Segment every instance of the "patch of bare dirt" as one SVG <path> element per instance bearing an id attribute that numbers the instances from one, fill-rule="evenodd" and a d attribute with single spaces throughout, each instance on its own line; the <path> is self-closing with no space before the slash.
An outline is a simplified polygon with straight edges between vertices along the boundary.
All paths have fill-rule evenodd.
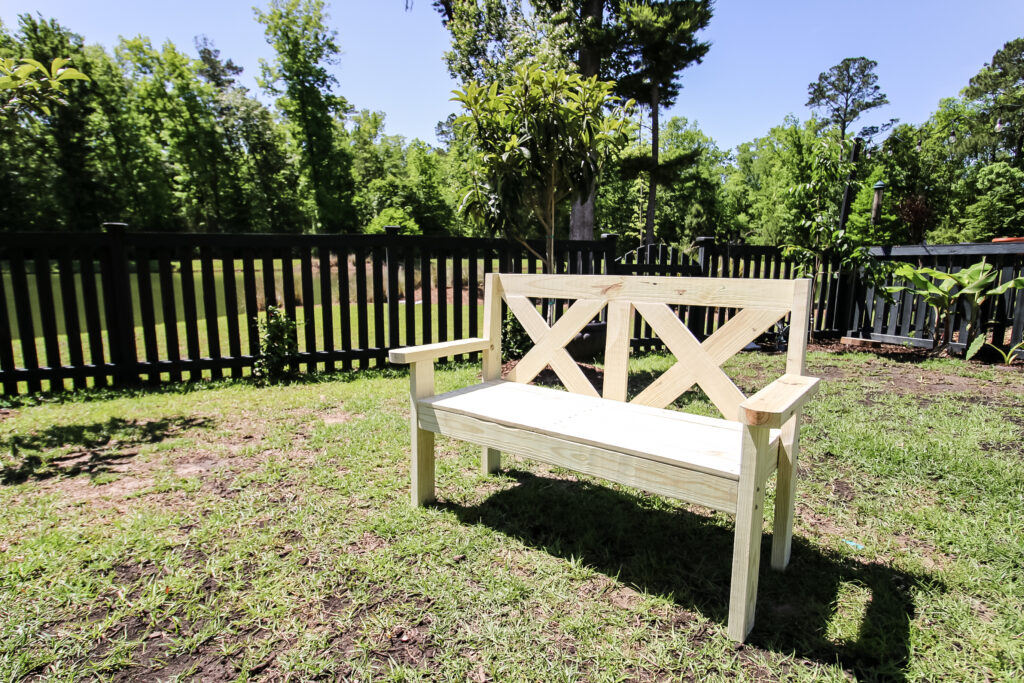
<path id="1" fill-rule="evenodd" d="M 342 409 L 338 409 L 321 415 L 324 424 L 329 425 L 344 424 L 354 420 L 362 419 L 366 416 L 361 413 L 357 413 L 353 414 Z"/>
<path id="2" fill-rule="evenodd" d="M 365 532 L 354 543 L 347 545 L 346 551 L 358 555 L 364 555 L 389 545 L 387 540 L 371 532 Z"/>
<path id="3" fill-rule="evenodd" d="M 853 500 L 855 496 L 853 486 L 845 480 L 837 479 L 831 483 L 832 492 L 834 497 L 845 502 L 848 502 Z"/>

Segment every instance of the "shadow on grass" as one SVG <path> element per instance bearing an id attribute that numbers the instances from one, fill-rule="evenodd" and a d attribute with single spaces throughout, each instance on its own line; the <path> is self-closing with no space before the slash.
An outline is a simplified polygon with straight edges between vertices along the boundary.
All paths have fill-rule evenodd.
<path id="1" fill-rule="evenodd" d="M 0 441 L 0 451 L 7 450 L 12 461 L 0 468 L 0 484 L 21 484 L 30 478 L 44 479 L 56 476 L 75 476 L 84 473 L 94 477 L 105 472 L 135 456 L 139 445 L 157 443 L 191 428 L 209 428 L 213 423 L 207 418 L 179 416 L 159 420 L 143 421 L 115 418 L 91 424 L 57 425 L 25 435 L 15 435 Z M 47 456 L 48 450 L 71 448 L 57 456 Z"/>
<path id="2" fill-rule="evenodd" d="M 275 384 L 264 385 L 253 377 L 213 379 L 208 378 L 155 384 L 140 384 L 117 388 L 107 387 L 93 387 L 81 389 L 49 391 L 31 394 L 0 395 L 0 408 L 19 409 L 44 404 L 62 404 L 72 402 L 92 402 L 153 395 L 181 395 L 200 391 L 217 390 L 232 386 L 240 386 L 254 388 L 312 385 L 339 381 L 344 382 L 368 378 L 406 378 L 409 370 L 405 367 L 382 364 L 381 366 L 350 369 L 341 369 L 329 372 L 321 371 L 295 374 Z M 458 367 L 464 364 L 479 366 L 479 361 L 457 361 L 444 364 L 449 369 Z"/>
<path id="3" fill-rule="evenodd" d="M 645 506 L 644 499 L 590 483 L 549 478 L 514 470 L 507 473 L 519 481 L 519 485 L 493 495 L 477 506 L 440 504 L 464 523 L 485 525 L 559 557 L 579 559 L 593 569 L 647 592 L 666 596 L 683 608 L 695 610 L 724 626 L 727 620 L 733 537 L 732 528 L 712 519 L 685 511 L 666 511 Z M 767 533 L 762 542 L 762 557 L 755 625 L 747 644 L 843 668 L 862 680 L 903 681 L 910 653 L 909 629 L 915 610 L 911 595 L 915 586 L 938 586 L 936 579 L 899 571 L 880 564 L 871 564 L 817 548 L 795 535 L 790 566 L 785 572 L 773 572 L 768 566 L 771 537 Z M 871 592 L 858 623 L 856 615 L 842 615 L 842 624 L 830 628 L 844 585 Z"/>

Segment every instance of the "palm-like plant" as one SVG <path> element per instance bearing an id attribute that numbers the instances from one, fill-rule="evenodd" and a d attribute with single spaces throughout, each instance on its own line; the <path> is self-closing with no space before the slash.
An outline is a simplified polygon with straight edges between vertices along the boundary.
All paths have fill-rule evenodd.
<path id="1" fill-rule="evenodd" d="M 905 280 L 908 284 L 888 287 L 889 292 L 894 293 L 906 290 L 923 298 L 933 312 L 932 352 L 937 355 L 951 343 L 953 315 L 956 306 L 962 302 L 966 306 L 968 319 L 965 358 L 972 358 L 985 343 L 985 335 L 980 333 L 980 308 L 990 297 L 999 296 L 1012 288 L 1024 289 L 1024 277 L 1019 277 L 995 286 L 999 276 L 998 270 L 984 260 L 954 273 L 943 272 L 929 267 L 915 268 L 909 264 L 903 264 L 894 271 L 894 275 Z"/>

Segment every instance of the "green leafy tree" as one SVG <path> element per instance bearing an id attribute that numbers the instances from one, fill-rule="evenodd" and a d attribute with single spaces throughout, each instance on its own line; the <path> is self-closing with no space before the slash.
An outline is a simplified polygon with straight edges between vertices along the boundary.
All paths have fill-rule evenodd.
<path id="1" fill-rule="evenodd" d="M 812 183 L 812 170 L 821 122 L 812 118 L 802 123 L 790 115 L 781 125 L 773 127 L 766 135 L 738 146 L 734 164 L 729 170 L 725 185 L 726 201 L 731 207 L 730 214 L 734 223 L 733 233 L 752 243 L 775 246 L 801 243 L 803 231 L 815 213 L 810 194 L 792 190 Z"/>
<path id="2" fill-rule="evenodd" d="M 26 14 L 19 16 L 19 40 L 21 52 L 36 69 L 32 82 L 40 88 L 37 92 L 47 91 L 55 97 L 56 108 L 35 111 L 41 125 L 40 133 L 53 145 L 55 172 L 51 199 L 58 223 L 72 230 L 97 229 L 100 220 L 101 190 L 90 170 L 90 149 L 87 129 L 90 112 L 90 83 L 82 82 L 72 89 L 67 87 L 68 79 L 88 81 L 83 74 L 67 66 L 67 59 L 54 60 L 48 70 L 43 65 L 56 56 L 69 57 L 84 68 L 82 52 L 83 39 L 52 20 L 45 20 Z"/>
<path id="3" fill-rule="evenodd" d="M 663 124 L 660 137 L 662 166 L 665 179 L 656 214 L 655 235 L 658 241 L 686 246 L 699 236 L 708 235 L 726 242 L 739 237 L 732 232 L 733 223 L 730 204 L 725 189 L 724 178 L 730 167 L 730 157 L 694 124 L 681 117 L 674 117 Z M 649 156 L 646 145 L 634 132 L 628 147 L 612 162 L 603 177 L 597 204 L 598 217 L 602 225 L 613 226 L 611 230 L 620 236 L 620 244 L 633 246 L 643 242 L 648 193 L 644 175 L 637 170 L 645 168 L 644 163 Z"/>
<path id="4" fill-rule="evenodd" d="M 848 127 L 866 111 L 889 103 L 887 98 L 878 85 L 875 70 L 877 62 L 864 57 L 844 58 L 840 63 L 821 73 L 816 81 L 809 84 L 807 106 L 824 113 L 823 121 L 838 126 L 841 138 L 845 139 Z"/>
<path id="5" fill-rule="evenodd" d="M 444 0 L 433 3 L 451 37 L 451 49 L 444 54 L 444 60 L 451 76 L 464 82 L 471 81 L 507 83 L 514 77 L 515 68 L 526 61 L 540 61 L 550 68 L 568 66 L 564 41 L 546 30 L 533 6 L 522 0 Z"/>
<path id="6" fill-rule="evenodd" d="M 707 26 L 711 18 L 711 0 L 669 0 L 663 1 L 641 0 L 633 2 L 625 2 L 621 5 L 622 27 L 625 37 L 622 48 L 616 56 L 618 77 L 617 92 L 649 107 L 651 114 L 651 156 L 649 166 L 648 206 L 645 221 L 645 241 L 649 244 L 654 242 L 654 227 L 657 204 L 657 189 L 661 179 L 659 171 L 659 114 L 661 106 L 673 106 L 680 90 L 679 73 L 691 64 L 700 62 L 709 49 L 709 44 L 698 41 L 695 34 Z"/>
<path id="7" fill-rule="evenodd" d="M 1024 93 L 1024 38 L 1017 38 L 1005 44 L 970 82 L 964 90 L 964 95 L 979 102 L 981 106 L 981 113 L 987 128 L 995 133 L 1001 146 L 1009 153 L 1013 165 L 1017 168 L 1024 167 Z"/>
<path id="8" fill-rule="evenodd" d="M 465 198 L 465 209 L 496 230 L 524 243 L 533 225 L 538 224 L 546 241 L 546 253 L 542 256 L 547 272 L 555 272 L 554 240 L 558 204 L 568 197 L 580 197 L 600 174 L 608 157 L 625 144 L 626 114 L 623 108 L 607 114 L 606 107 L 617 99 L 611 94 L 612 84 L 560 71 L 547 71 L 536 65 L 525 65 L 516 69 L 515 79 L 500 90 L 497 82 L 487 87 L 472 81 L 455 93 L 454 100 L 460 102 L 466 112 L 457 121 L 482 156 L 476 182 Z"/>
<path id="9" fill-rule="evenodd" d="M 976 200 L 965 208 L 962 237 L 965 241 L 974 242 L 988 241 L 995 237 L 1020 235 L 1024 227 L 1024 170 L 1014 167 L 1004 160 L 978 168 L 974 182 L 977 191 Z"/>
<path id="10" fill-rule="evenodd" d="M 278 97 L 277 104 L 290 125 L 291 133 L 299 146 L 304 178 L 313 202 L 312 208 L 316 227 L 327 232 L 338 232 L 353 225 L 355 216 L 352 204 L 353 186 L 350 170 L 351 162 L 347 147 L 336 143 L 335 117 L 342 116 L 350 110 L 347 101 L 333 92 L 338 83 L 326 68 L 337 61 L 340 50 L 335 39 L 335 33 L 327 28 L 323 0 L 272 0 L 266 10 L 255 9 L 256 19 L 264 25 L 266 38 L 277 54 L 274 63 L 261 61 L 261 87 Z"/>

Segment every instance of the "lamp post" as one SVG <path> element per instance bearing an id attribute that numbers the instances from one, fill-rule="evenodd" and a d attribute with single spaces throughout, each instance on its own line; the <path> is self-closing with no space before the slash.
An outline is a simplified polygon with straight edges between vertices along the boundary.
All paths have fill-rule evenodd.
<path id="1" fill-rule="evenodd" d="M 871 211 L 871 221 L 872 225 L 878 225 L 880 220 L 883 192 L 886 185 L 883 181 L 879 181 L 873 185 L 874 193 Z"/>

